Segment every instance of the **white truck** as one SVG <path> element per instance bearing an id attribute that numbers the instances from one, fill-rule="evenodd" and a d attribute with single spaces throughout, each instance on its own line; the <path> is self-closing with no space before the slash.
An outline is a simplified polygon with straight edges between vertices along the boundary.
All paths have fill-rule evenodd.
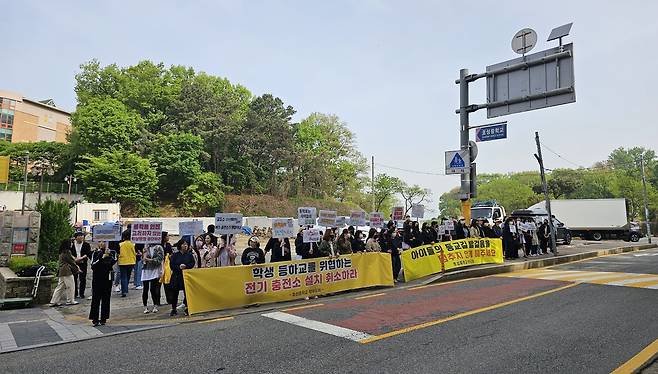
<path id="1" fill-rule="evenodd" d="M 493 226 L 495 219 L 503 219 L 507 215 L 505 210 L 503 206 L 499 205 L 495 200 L 488 200 L 474 203 L 471 208 L 471 218 L 474 219 L 479 218 L 486 219 Z"/>
<path id="2" fill-rule="evenodd" d="M 614 199 L 577 199 L 551 200 L 551 206 L 552 214 L 560 219 L 570 229 L 573 236 L 578 236 L 584 239 L 598 240 L 616 238 L 636 242 L 643 236 L 638 225 L 628 221 L 627 214 L 626 200 L 622 198 Z M 545 210 L 545 202 L 543 201 L 528 208 L 530 210 Z"/>

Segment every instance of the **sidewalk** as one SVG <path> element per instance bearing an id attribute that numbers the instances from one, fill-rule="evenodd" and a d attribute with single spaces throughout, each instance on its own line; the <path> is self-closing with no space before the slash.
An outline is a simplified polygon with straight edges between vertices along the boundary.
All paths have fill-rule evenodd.
<path id="1" fill-rule="evenodd" d="M 105 326 L 93 327 L 88 317 L 91 300 L 77 298 L 78 305 L 52 308 L 45 306 L 16 310 L 0 311 L 0 353 L 48 345 L 57 344 L 119 334 L 181 324 L 235 316 L 241 314 L 260 312 L 315 302 L 300 300 L 205 313 L 192 316 L 184 316 L 181 311 L 177 317 L 169 317 L 170 306 L 165 304 L 164 290 L 161 296 L 162 305 L 157 313 L 144 314 L 141 298 L 142 291 L 134 289 L 131 283 L 127 297 L 122 298 L 118 293 L 112 292 L 110 318 Z M 646 243 L 645 239 L 639 243 L 607 242 L 575 242 L 572 246 L 558 246 L 559 256 L 556 261 L 553 254 L 507 261 L 501 265 L 484 265 L 471 267 L 442 275 L 436 275 L 406 283 L 398 282 L 395 288 L 405 288 L 462 278 L 478 277 L 490 272 L 502 272 L 508 267 L 533 267 L 549 266 L 548 262 L 557 261 L 562 262 L 575 261 L 574 256 L 595 256 L 592 252 L 620 250 L 627 251 Z M 381 292 L 381 288 L 348 291 L 327 297 L 331 298 L 354 297 L 355 295 Z M 149 308 L 153 307 L 149 294 Z M 181 293 L 178 302 L 183 302 Z M 88 289 L 86 294 L 90 295 L 92 291 Z"/>

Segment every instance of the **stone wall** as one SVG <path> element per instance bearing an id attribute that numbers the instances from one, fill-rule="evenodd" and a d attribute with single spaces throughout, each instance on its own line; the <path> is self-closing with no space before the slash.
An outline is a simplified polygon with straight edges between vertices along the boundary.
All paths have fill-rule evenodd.
<path id="1" fill-rule="evenodd" d="M 34 285 L 34 277 L 19 277 L 10 269 L 6 267 L 0 267 L 0 298 L 18 298 L 31 297 L 31 293 Z M 57 278 L 51 275 L 40 277 L 40 279 L 35 304 L 44 304 L 49 303 L 54 289 L 57 284 Z"/>

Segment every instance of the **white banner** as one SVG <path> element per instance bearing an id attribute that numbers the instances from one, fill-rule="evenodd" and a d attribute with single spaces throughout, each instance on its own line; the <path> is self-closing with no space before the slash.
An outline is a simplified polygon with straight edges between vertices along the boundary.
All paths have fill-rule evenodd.
<path id="1" fill-rule="evenodd" d="M 315 207 L 298 207 L 298 225 L 301 226 L 312 225 L 316 225 L 317 211 Z"/>
<path id="2" fill-rule="evenodd" d="M 350 215 L 349 225 L 354 226 L 365 226 L 366 224 L 366 215 L 365 211 L 352 211 L 351 210 Z"/>
<path id="3" fill-rule="evenodd" d="M 336 227 L 337 221 L 337 211 L 321 210 L 319 212 L 318 226 L 329 227 Z"/>
<path id="4" fill-rule="evenodd" d="M 238 213 L 216 213 L 215 218 L 215 224 L 216 228 L 215 232 L 220 235 L 237 234 L 242 232 L 242 214 Z"/>
<path id="5" fill-rule="evenodd" d="M 203 221 L 197 220 L 195 221 L 187 221 L 179 222 L 179 236 L 195 236 L 203 234 L 204 230 L 203 225 Z"/>
<path id="6" fill-rule="evenodd" d="M 315 228 L 311 228 L 303 231 L 303 242 L 306 243 L 316 243 L 321 241 L 321 237 L 320 230 Z"/>
<path id="7" fill-rule="evenodd" d="M 94 242 L 105 241 L 121 241 L 122 227 L 119 223 L 114 224 L 110 223 L 95 225 L 92 228 L 92 239 Z"/>
<path id="8" fill-rule="evenodd" d="M 340 228 L 345 226 L 347 223 L 347 218 L 344 216 L 337 216 L 336 221 L 336 227 Z"/>
<path id="9" fill-rule="evenodd" d="M 131 241 L 136 244 L 152 244 L 161 243 L 162 239 L 162 222 L 133 222 L 131 225 Z"/>
<path id="10" fill-rule="evenodd" d="M 415 204 L 413 205 L 412 206 L 412 212 L 411 216 L 414 218 L 424 218 L 425 209 L 424 205 L 420 204 Z"/>
<path id="11" fill-rule="evenodd" d="M 374 212 L 370 214 L 370 227 L 380 229 L 384 227 L 384 216 L 382 212 Z"/>
<path id="12" fill-rule="evenodd" d="M 272 238 L 291 238 L 295 236 L 295 231 L 294 222 L 292 218 L 272 218 Z"/>

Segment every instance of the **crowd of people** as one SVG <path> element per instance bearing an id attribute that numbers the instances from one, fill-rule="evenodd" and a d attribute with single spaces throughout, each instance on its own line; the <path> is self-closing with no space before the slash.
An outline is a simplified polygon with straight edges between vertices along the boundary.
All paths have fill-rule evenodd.
<path id="1" fill-rule="evenodd" d="M 104 325 L 109 318 L 112 288 L 123 297 L 127 296 L 132 275 L 134 289 L 141 290 L 144 313 L 157 313 L 162 306 L 161 291 L 164 287 L 166 304 L 171 306 L 170 315 L 175 316 L 180 308 L 187 315 L 187 302 L 184 292 L 183 269 L 262 264 L 266 262 L 266 254 L 270 253 L 270 262 L 275 262 L 336 256 L 366 252 L 382 252 L 391 254 L 393 278 L 396 282 L 402 266 L 400 258 L 401 251 L 423 245 L 468 238 L 502 238 L 505 259 L 519 258 L 519 249 L 525 258 L 550 252 L 548 244 L 550 233 L 547 220 L 537 226 L 534 221 L 508 218 L 503 222 L 499 219 L 492 225 L 485 219 L 474 219 L 469 223 L 463 218 L 437 220 L 420 224 L 407 216 L 401 226 L 391 220 L 382 229 L 370 228 L 367 233 L 352 226 L 342 229 L 329 227 L 322 233 L 320 242 L 304 242 L 303 232 L 309 227 L 302 227 L 294 240 L 294 252 L 289 238 L 269 238 L 263 249 L 258 236 L 251 236 L 246 247 L 238 257 L 235 235 L 215 235 L 215 225 L 209 225 L 206 232 L 198 236 L 183 237 L 172 246 L 168 232 L 163 232 L 161 243 L 136 244 L 131 241 L 130 227 L 123 231 L 119 242 L 97 242 L 95 248 L 85 241 L 85 233 L 76 231 L 72 239 L 63 241 L 60 246 L 59 265 L 59 281 L 51 300 L 51 306 L 59 306 L 64 298 L 66 306 L 80 303 L 75 298 L 85 298 L 87 272 L 90 265 L 92 272 L 92 291 L 89 318 L 94 326 Z M 179 307 L 178 300 L 183 290 L 183 302 Z M 152 305 L 149 309 L 149 294 Z"/>

